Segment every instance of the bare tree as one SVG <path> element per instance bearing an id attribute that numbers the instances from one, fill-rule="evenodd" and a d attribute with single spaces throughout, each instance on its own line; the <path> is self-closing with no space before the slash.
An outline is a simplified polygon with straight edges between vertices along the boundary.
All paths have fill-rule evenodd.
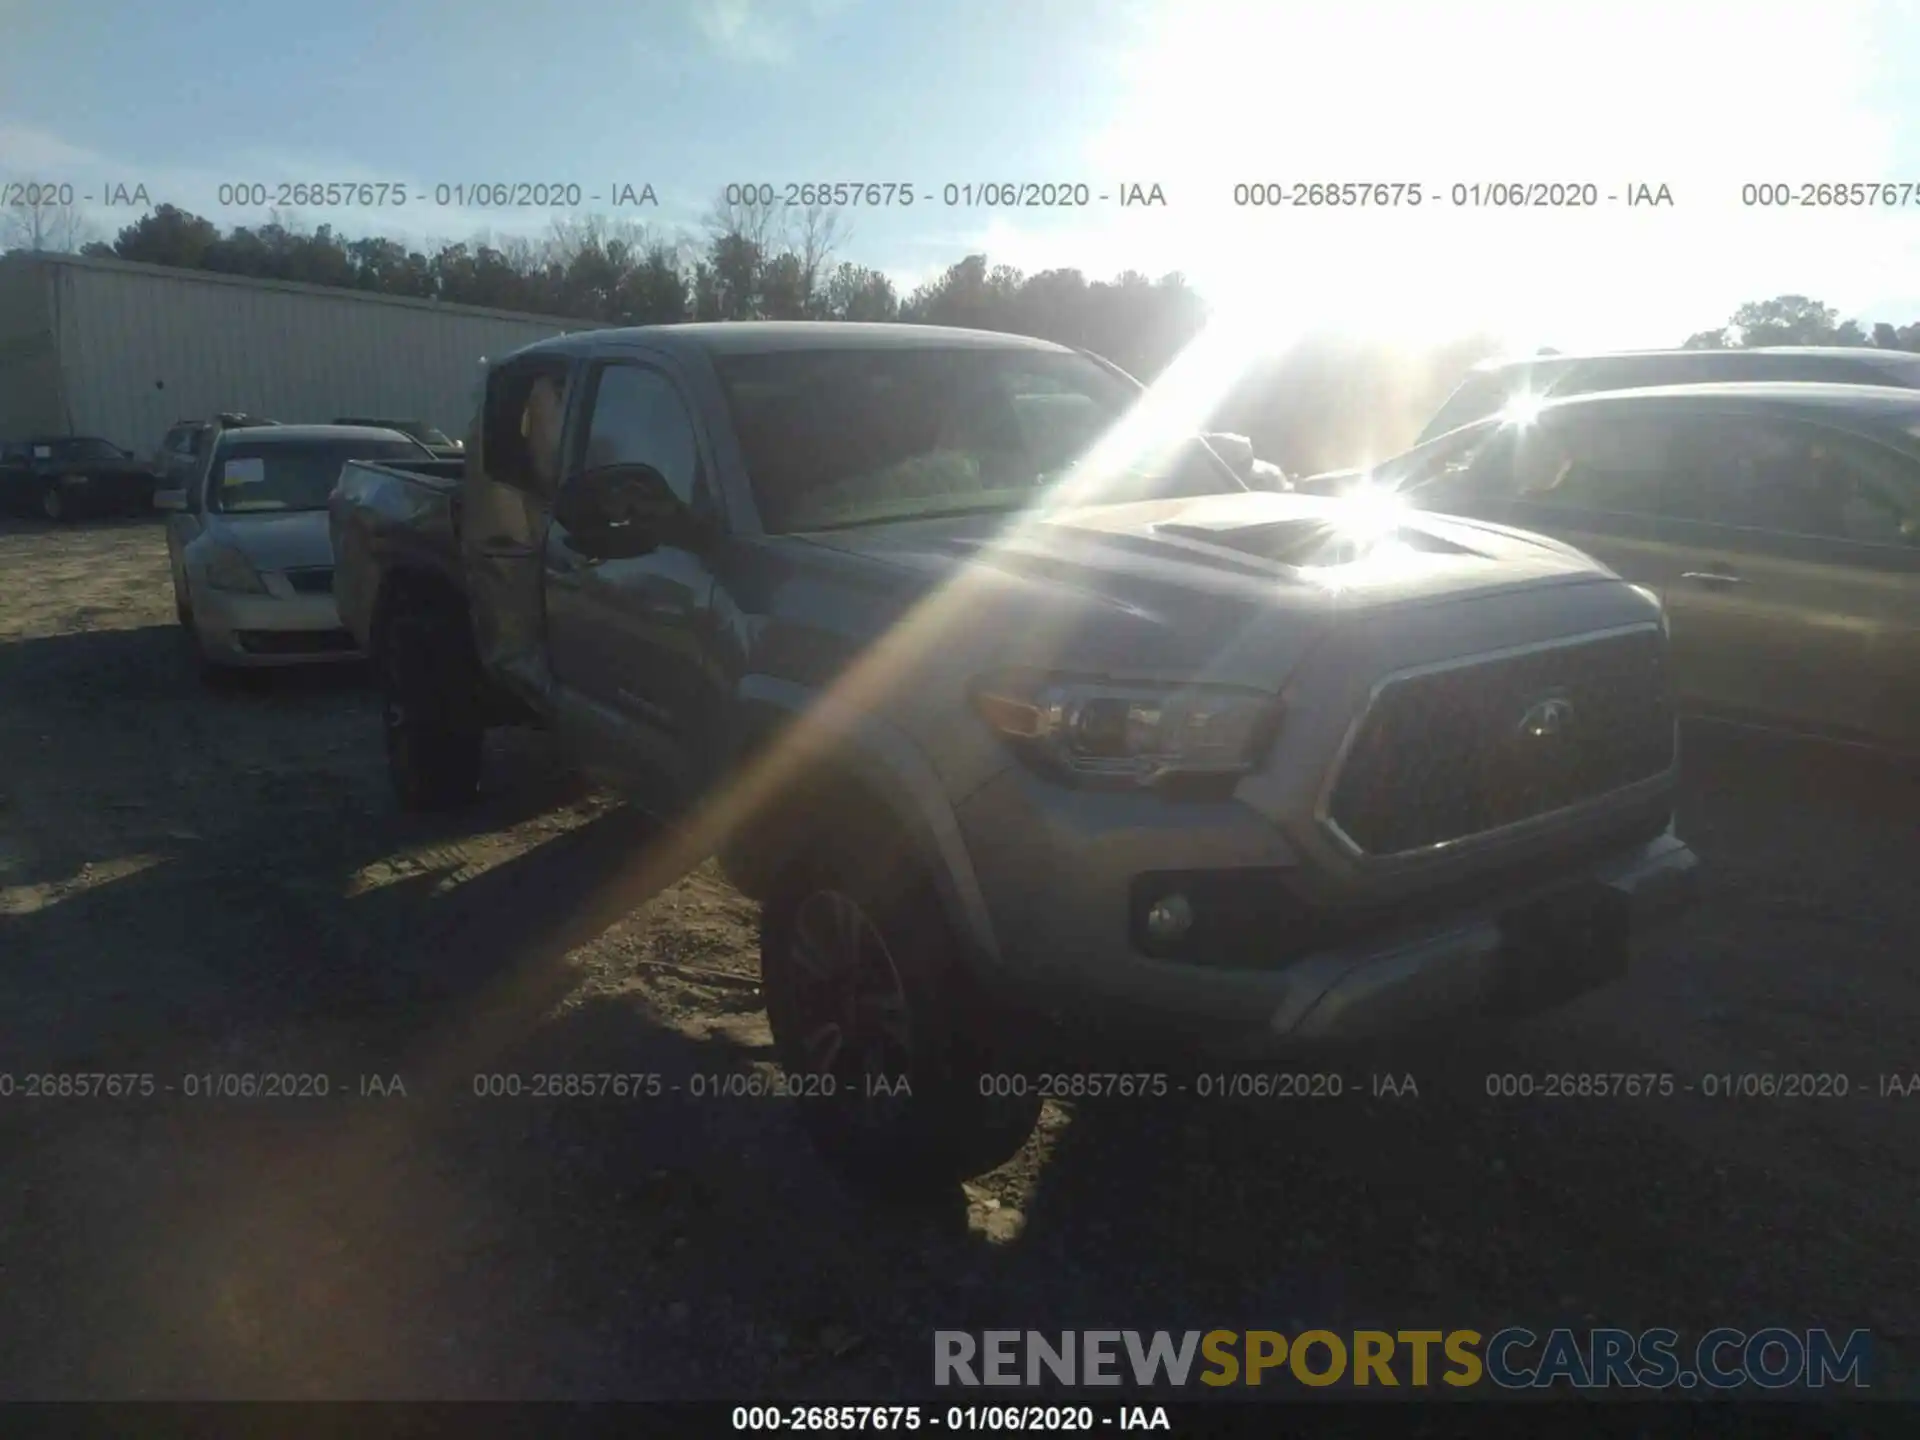
<path id="1" fill-rule="evenodd" d="M 496 247 L 505 259 L 507 264 L 519 275 L 530 276 L 538 272 L 555 242 L 550 240 L 544 246 L 523 235 L 510 235 L 500 239 Z"/>
<path id="2" fill-rule="evenodd" d="M 840 210 L 816 204 L 807 208 L 792 225 L 792 242 L 789 247 L 797 254 L 800 264 L 800 279 L 810 306 L 819 295 L 834 254 L 850 239 Z"/>
<path id="3" fill-rule="evenodd" d="M 729 202 L 724 191 L 715 201 L 704 221 L 710 241 L 717 241 L 730 236 L 744 239 L 764 254 L 778 251 L 785 236 L 785 207 L 779 206 L 774 196 L 763 199 L 744 186 L 739 188 L 743 198 Z"/>
<path id="4" fill-rule="evenodd" d="M 741 186 L 731 201 L 723 190 L 704 219 L 708 239 L 707 256 L 723 272 L 751 257 L 752 281 L 734 278 L 722 288 L 739 291 L 743 297 L 759 290 L 759 271 L 792 256 L 792 266 L 782 265 L 774 286 L 782 297 L 775 308 L 785 314 L 798 299 L 802 314 L 812 315 L 824 305 L 823 290 L 835 254 L 850 238 L 840 209 L 817 203 L 802 209 L 781 205 L 776 197 Z"/>
<path id="5" fill-rule="evenodd" d="M 0 214 L 0 250 L 14 249 L 60 253 L 74 253 L 95 237 L 93 228 L 84 213 L 73 204 L 57 204 L 47 199 L 34 203 L 22 203 L 8 206 Z"/>

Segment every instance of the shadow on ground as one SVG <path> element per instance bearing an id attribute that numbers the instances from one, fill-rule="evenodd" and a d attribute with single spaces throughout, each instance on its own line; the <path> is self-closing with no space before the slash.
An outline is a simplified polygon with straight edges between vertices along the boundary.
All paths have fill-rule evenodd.
<path id="1" fill-rule="evenodd" d="M 395 818 L 384 797 L 372 698 L 349 677 L 293 680 L 229 696 L 189 696 L 160 631 L 27 642 L 1 650 L 0 705 L 10 811 L 32 819 L 8 887 L 61 881 L 111 833 L 164 854 L 165 862 L 3 920 L 12 1071 L 51 1055 L 66 1069 L 328 1073 L 326 1100 L 13 1110 L 0 1227 L 9 1283 L 0 1306 L 0 1390 L 16 1396 L 929 1397 L 934 1330 L 1430 1328 L 1869 1325 L 1901 1359 L 1920 1287 L 1911 1232 L 1912 1152 L 1893 1125 L 1842 1134 L 1817 1115 L 1640 1100 L 1517 1103 L 1487 1096 L 1488 1073 L 1679 1068 L 1725 1027 L 1690 1010 L 1703 983 L 1736 1020 L 1780 993 L 1859 993 L 1910 1036 L 1912 978 L 1893 950 L 1920 912 L 1911 890 L 1849 890 L 1851 863 L 1912 875 L 1913 839 L 1891 781 L 1777 754 L 1713 751 L 1692 773 L 1682 827 L 1730 877 L 1619 992 L 1449 1055 L 1371 1056 L 1330 1100 L 1102 1102 L 1056 1111 L 1018 1161 L 922 1209 L 877 1206 L 851 1195 L 822 1170 L 780 1100 L 695 1098 L 693 1077 L 759 1072 L 748 982 L 706 984 L 701 1034 L 656 986 L 584 985 L 582 957 L 653 896 L 649 826 L 622 809 L 558 823 L 576 801 L 535 741 L 502 749 L 480 808 L 431 826 Z M 476 1076 L 640 1076 L 613 1100 L 484 1096 Z M 1805 940 L 1830 920 L 1777 905 L 1806 886 L 1839 895 L 1831 982 L 1806 979 Z M 477 838 L 534 826 L 530 848 L 492 854 Z M 1374 1097 L 1373 1073 L 1414 1078 L 1419 1096 Z M 1714 944 L 1727 932 L 1744 937 L 1737 967 Z"/>

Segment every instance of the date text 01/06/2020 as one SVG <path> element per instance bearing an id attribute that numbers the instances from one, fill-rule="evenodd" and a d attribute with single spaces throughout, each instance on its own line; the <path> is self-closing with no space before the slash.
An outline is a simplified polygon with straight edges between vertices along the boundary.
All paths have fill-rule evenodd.
<path id="1" fill-rule="evenodd" d="M 1712 1072 L 1684 1081 L 1668 1072 L 1606 1072 L 1490 1073 L 1485 1076 L 1485 1092 L 1489 1097 L 1531 1100 L 1596 1099 L 1668 1099 L 1684 1095 L 1710 1099 L 1748 1099 L 1792 1101 L 1905 1099 L 1920 1096 L 1920 1071 L 1856 1076 L 1843 1072 L 1806 1071 L 1802 1072 Z"/>
<path id="2" fill-rule="evenodd" d="M 410 205 L 446 209 L 568 209 L 592 204 L 621 208 L 658 208 L 660 202 L 655 186 L 643 181 L 611 181 L 590 186 L 568 181 L 496 180 L 409 186 L 400 182 L 310 180 L 286 182 L 237 181 L 219 184 L 214 197 L 221 207 L 401 209 Z"/>
<path id="3" fill-rule="evenodd" d="M 1232 187 L 1231 198 L 1235 207 L 1261 209 L 1418 209 L 1424 207 L 1476 209 L 1523 209 L 1670 208 L 1675 202 L 1669 184 L 1639 181 L 1606 183 L 1589 180 L 1524 181 L 1492 180 L 1433 185 L 1407 181 L 1265 180 L 1240 181 Z"/>
<path id="4" fill-rule="evenodd" d="M 266 1071 L 258 1072 L 206 1071 L 188 1072 L 164 1080 L 150 1072 L 0 1072 L 0 1101 L 52 1101 L 146 1099 L 171 1095 L 190 1100 L 321 1100 L 343 1098 L 408 1098 L 409 1090 L 400 1075 L 360 1074 L 342 1078 L 323 1072 Z"/>
<path id="5" fill-rule="evenodd" d="M 725 205 L 785 208 L 909 208 L 916 205 L 971 208 L 1069 209 L 1104 205 L 1119 208 L 1165 208 L 1169 202 L 1164 185 L 1151 181 L 1090 182 L 1075 180 L 1026 181 L 984 180 L 925 185 L 894 181 L 805 181 L 728 183 L 721 194 Z"/>
<path id="6" fill-rule="evenodd" d="M 855 1405 L 735 1405 L 731 1417 L 733 1431 L 790 1432 L 904 1431 L 939 1430 L 962 1432 L 1093 1432 L 1097 1430 L 1170 1431 L 1173 1427 L 1164 1405 L 970 1405 L 941 1408 L 863 1403 Z"/>

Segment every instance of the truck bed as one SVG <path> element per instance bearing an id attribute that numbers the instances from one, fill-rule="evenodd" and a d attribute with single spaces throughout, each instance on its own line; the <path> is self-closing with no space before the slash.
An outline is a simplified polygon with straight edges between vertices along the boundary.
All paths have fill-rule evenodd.
<path id="1" fill-rule="evenodd" d="M 363 648 L 367 648 L 382 575 L 392 570 L 425 571 L 455 588 L 464 589 L 458 534 L 459 487 L 464 461 L 433 459 L 401 462 L 348 461 L 328 505 L 335 563 L 333 587 L 342 622 Z"/>

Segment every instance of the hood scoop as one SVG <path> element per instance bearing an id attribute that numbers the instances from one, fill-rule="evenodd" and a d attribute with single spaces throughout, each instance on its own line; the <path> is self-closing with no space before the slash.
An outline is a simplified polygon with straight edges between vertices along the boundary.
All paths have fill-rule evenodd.
<path id="1" fill-rule="evenodd" d="M 1407 525 L 1362 533 L 1340 526 L 1331 517 L 1307 516 L 1250 524 L 1222 523 L 1215 525 L 1182 521 L 1161 523 L 1153 527 L 1156 534 L 1226 549 L 1295 568 L 1318 567 L 1354 563 L 1383 548 L 1453 556 L 1475 553 L 1426 530 Z"/>

